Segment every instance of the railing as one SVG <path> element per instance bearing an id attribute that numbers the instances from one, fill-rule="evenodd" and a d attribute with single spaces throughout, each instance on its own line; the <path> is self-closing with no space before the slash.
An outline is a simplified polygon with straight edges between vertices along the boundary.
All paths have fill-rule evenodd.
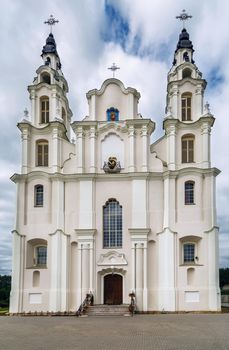
<path id="1" fill-rule="evenodd" d="M 86 297 L 76 312 L 76 316 L 81 316 L 89 305 L 93 305 L 93 295 L 90 291 L 90 293 L 86 294 Z"/>
<path id="2" fill-rule="evenodd" d="M 133 292 L 129 294 L 129 296 L 131 299 L 129 307 L 129 311 L 131 314 L 133 316 L 135 312 L 136 308 L 135 297 L 135 293 Z"/>

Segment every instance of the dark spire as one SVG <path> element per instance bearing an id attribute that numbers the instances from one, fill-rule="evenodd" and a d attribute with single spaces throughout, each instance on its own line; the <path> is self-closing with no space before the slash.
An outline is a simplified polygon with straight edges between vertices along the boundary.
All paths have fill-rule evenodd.
<path id="1" fill-rule="evenodd" d="M 42 56 L 43 54 L 47 54 L 51 53 L 54 54 L 58 57 L 59 57 L 57 51 L 56 47 L 56 43 L 54 37 L 52 33 L 51 32 L 46 40 L 46 44 L 47 45 L 43 46 L 42 52 Z"/>
<path id="2" fill-rule="evenodd" d="M 179 39 L 175 53 L 180 49 L 186 48 L 184 49 L 191 49 L 193 53 L 194 51 L 192 41 L 189 40 L 189 34 L 185 28 L 183 28 L 181 34 L 179 35 Z"/>

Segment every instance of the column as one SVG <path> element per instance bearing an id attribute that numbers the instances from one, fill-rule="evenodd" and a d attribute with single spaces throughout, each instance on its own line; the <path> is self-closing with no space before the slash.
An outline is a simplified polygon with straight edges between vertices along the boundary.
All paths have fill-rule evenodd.
<path id="1" fill-rule="evenodd" d="M 176 170 L 176 125 L 170 123 L 170 124 L 167 129 L 166 127 L 167 140 L 167 144 L 168 162 L 168 170 Z M 177 122 L 176 120 L 175 123 Z"/>
<path id="2" fill-rule="evenodd" d="M 141 169 L 143 172 L 147 172 L 148 170 L 148 138 L 148 134 L 147 125 L 143 125 L 141 130 L 142 146 L 142 165 Z"/>
<path id="3" fill-rule="evenodd" d="M 134 125 L 130 125 L 128 129 L 129 147 L 129 167 L 128 165 L 129 172 L 134 172 L 136 170 L 135 161 L 135 134 Z"/>
<path id="4" fill-rule="evenodd" d="M 11 284 L 10 303 L 10 310 L 9 308 L 10 313 L 19 313 L 23 312 L 23 303 L 24 277 L 24 273 L 25 265 L 24 267 L 25 257 L 25 236 L 20 234 L 16 230 L 12 231 L 13 237 L 13 247 L 12 270 L 12 280 Z"/>
<path id="5" fill-rule="evenodd" d="M 210 161 L 210 139 L 211 127 L 210 127 L 208 122 L 204 122 L 201 127 L 202 143 L 202 164 L 203 168 L 208 168 L 211 166 Z"/>

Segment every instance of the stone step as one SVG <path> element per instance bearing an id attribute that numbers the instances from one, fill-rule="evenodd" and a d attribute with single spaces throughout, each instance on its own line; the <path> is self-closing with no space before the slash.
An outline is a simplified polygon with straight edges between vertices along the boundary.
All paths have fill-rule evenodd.
<path id="1" fill-rule="evenodd" d="M 129 307 L 127 304 L 119 305 L 99 305 L 101 304 L 97 305 L 89 306 L 86 311 L 85 314 L 89 316 L 130 316 Z"/>

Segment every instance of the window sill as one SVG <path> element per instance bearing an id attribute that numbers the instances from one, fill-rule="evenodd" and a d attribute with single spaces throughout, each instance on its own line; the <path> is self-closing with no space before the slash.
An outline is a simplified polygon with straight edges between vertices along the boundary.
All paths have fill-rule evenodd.
<path id="1" fill-rule="evenodd" d="M 184 203 L 185 207 L 187 204 L 188 206 L 191 205 L 196 205 L 196 203 Z"/>
<path id="2" fill-rule="evenodd" d="M 203 266 L 203 264 L 199 264 L 194 262 L 185 262 L 187 263 L 183 263 L 178 266 Z"/>
<path id="3" fill-rule="evenodd" d="M 47 265 L 32 265 L 34 266 L 26 267 L 26 269 L 47 269 Z"/>
<path id="4" fill-rule="evenodd" d="M 124 247 L 120 246 L 113 246 L 111 247 L 104 247 L 101 249 L 110 249 L 108 250 L 113 249 L 121 249 Z"/>

